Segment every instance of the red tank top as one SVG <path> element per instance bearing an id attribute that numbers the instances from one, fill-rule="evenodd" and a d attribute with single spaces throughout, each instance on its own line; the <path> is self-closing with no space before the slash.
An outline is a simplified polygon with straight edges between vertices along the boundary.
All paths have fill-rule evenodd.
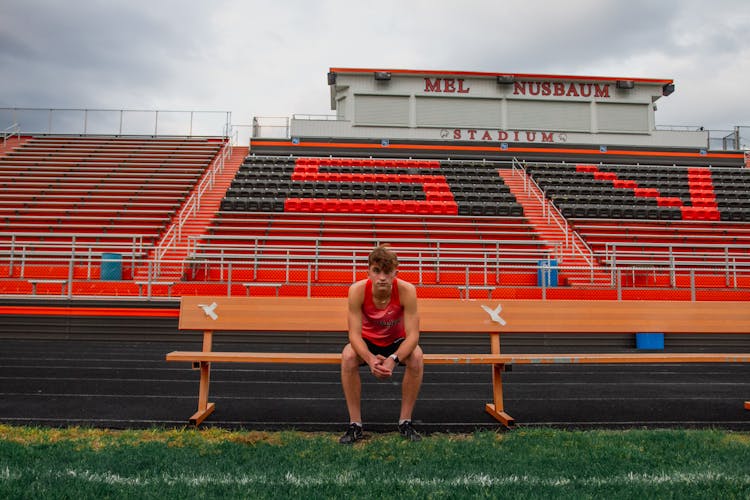
<path id="1" fill-rule="evenodd" d="M 378 346 L 388 346 L 398 339 L 406 337 L 403 321 L 403 307 L 400 302 L 398 290 L 397 279 L 393 278 L 392 291 L 390 301 L 384 309 L 380 309 L 375 306 L 372 295 L 372 282 L 368 279 L 365 285 L 365 294 L 362 306 L 362 337 Z"/>

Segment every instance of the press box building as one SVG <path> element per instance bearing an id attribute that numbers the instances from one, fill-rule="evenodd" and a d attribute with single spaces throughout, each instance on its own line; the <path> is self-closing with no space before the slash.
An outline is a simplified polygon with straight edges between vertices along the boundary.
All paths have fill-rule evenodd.
<path id="1" fill-rule="evenodd" d="M 335 111 L 335 119 L 295 116 L 290 122 L 290 136 L 296 138 L 371 138 L 436 141 L 555 144 L 590 144 L 706 148 L 708 133 L 700 130 L 689 131 L 657 130 L 655 124 L 656 100 L 671 94 L 675 87 L 672 79 L 599 77 L 509 73 L 457 72 L 386 69 L 331 68 L 328 74 L 331 109 Z"/>

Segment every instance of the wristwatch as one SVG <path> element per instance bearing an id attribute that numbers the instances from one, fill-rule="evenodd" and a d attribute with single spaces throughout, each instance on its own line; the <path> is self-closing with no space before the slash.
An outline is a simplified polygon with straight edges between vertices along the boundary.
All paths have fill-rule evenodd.
<path id="1" fill-rule="evenodd" d="M 389 357 L 394 360 L 396 364 L 399 364 L 400 361 L 396 353 L 394 353 L 389 356 Z"/>

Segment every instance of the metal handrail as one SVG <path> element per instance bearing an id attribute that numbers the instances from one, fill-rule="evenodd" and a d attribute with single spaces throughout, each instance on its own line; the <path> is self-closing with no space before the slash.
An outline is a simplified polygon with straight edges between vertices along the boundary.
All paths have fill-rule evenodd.
<path id="1" fill-rule="evenodd" d="M 639 266 L 646 265 L 663 271 L 668 270 L 672 285 L 676 286 L 676 269 L 695 269 L 696 265 L 706 269 L 724 273 L 729 281 L 730 277 L 734 277 L 735 284 L 738 275 L 750 271 L 750 247 L 746 245 L 695 244 L 653 243 L 649 244 L 625 243 L 605 244 L 605 251 L 599 255 L 604 264 L 608 265 L 613 279 L 621 266 Z M 627 247 L 639 248 L 638 251 L 618 250 L 618 247 Z M 699 248 L 720 250 L 713 252 L 708 251 L 702 252 L 694 251 Z M 730 249 L 741 249 L 745 252 L 730 252 Z M 675 248 L 688 250 L 684 252 L 674 252 Z M 653 248 L 653 252 L 646 252 L 643 248 Z M 665 249 L 657 252 L 656 249 Z"/>
<path id="2" fill-rule="evenodd" d="M 229 253 L 222 247 L 218 253 L 195 253 L 186 261 L 186 265 L 208 268 L 217 265 L 221 281 L 231 277 L 232 269 L 252 270 L 252 280 L 256 280 L 260 267 L 283 266 L 287 283 L 292 270 L 308 269 L 312 274 L 315 281 L 319 281 L 319 272 L 331 266 L 338 271 L 351 271 L 353 281 L 358 270 L 366 269 L 368 256 L 371 249 L 341 247 L 331 255 L 313 253 L 306 255 L 292 254 L 288 247 L 279 249 L 278 253 L 251 253 L 247 252 Z M 517 266 L 527 272 L 538 267 L 540 257 L 546 262 L 547 253 L 534 257 L 515 258 L 509 257 L 498 258 L 490 252 L 478 252 L 470 258 L 458 251 L 447 253 L 433 253 L 417 250 L 410 252 L 400 249 L 399 254 L 399 269 L 403 271 L 418 271 L 420 277 L 418 283 L 424 283 L 423 273 L 434 273 L 435 279 L 439 282 L 443 274 L 463 271 L 482 272 L 484 284 L 489 282 L 488 276 L 492 275 L 495 282 L 499 282 L 500 274 L 510 266 Z M 179 273 L 185 270 L 181 267 Z"/>
<path id="3" fill-rule="evenodd" d="M 4 146 L 8 139 L 13 137 L 15 135 L 20 140 L 20 126 L 18 123 L 14 123 L 2 130 L 2 141 Z"/>
<path id="4" fill-rule="evenodd" d="M 152 286 L 168 286 L 174 295 L 179 283 L 202 283 L 226 288 L 227 295 L 232 296 L 233 285 L 248 282 L 265 283 L 258 271 L 277 273 L 275 283 L 306 286 L 309 297 L 313 288 L 325 289 L 330 286 L 339 286 L 343 283 L 323 280 L 319 273 L 326 270 L 349 273 L 351 282 L 364 277 L 367 264 L 367 254 L 329 256 L 314 263 L 315 258 L 303 258 L 291 255 L 259 256 L 258 263 L 226 260 L 222 262 L 207 258 L 188 261 L 164 260 L 159 264 L 171 266 L 176 272 L 163 278 L 155 273 L 155 260 L 141 260 L 138 264 L 148 268 L 147 274 L 125 279 L 120 283 L 138 285 L 135 296 L 147 300 L 159 298 L 152 295 Z M 446 256 L 438 258 L 417 254 L 400 257 L 402 271 L 410 274 L 409 280 L 419 287 L 457 287 L 461 290 L 486 289 L 490 291 L 495 288 L 534 287 L 541 289 L 543 300 L 548 298 L 548 290 L 556 285 L 538 277 L 536 285 L 500 281 L 500 277 L 509 273 L 538 273 L 549 269 L 545 264 L 510 261 L 499 263 L 485 256 L 455 258 Z M 703 267 L 680 268 L 643 265 L 618 266 L 613 279 L 587 285 L 588 289 L 616 291 L 618 301 L 623 299 L 623 290 L 684 290 L 690 292 L 690 300 L 696 300 L 698 290 L 732 290 L 742 292 L 750 291 L 750 272 L 740 269 L 726 276 L 725 285 L 715 284 L 716 269 Z M 95 271 L 101 261 L 95 256 L 84 254 L 72 260 L 63 255 L 47 258 L 44 262 L 59 275 L 62 268 L 66 273 L 64 293 L 70 300 L 75 283 L 92 283 L 101 279 Z M 218 264 L 222 275 L 198 279 L 185 274 L 186 265 L 210 268 L 215 274 Z M 556 265 L 557 271 L 572 276 L 589 270 L 586 266 L 574 266 Z M 653 284 L 639 283 L 635 277 L 653 273 Z M 22 273 L 0 277 L 0 281 L 26 279 Z M 632 272 L 633 282 L 621 279 Z M 658 277 L 674 276 L 671 280 L 658 281 Z M 123 288 L 118 288 L 118 295 L 123 295 Z M 30 276 L 28 280 L 36 280 L 36 276 Z M 131 298 L 135 288 L 130 288 Z"/>
<path id="5" fill-rule="evenodd" d="M 512 163 L 512 170 L 515 175 L 521 175 L 524 182 L 524 188 L 526 192 L 534 196 L 540 204 L 542 208 L 542 214 L 547 216 L 547 223 L 554 222 L 560 228 L 564 235 L 566 248 L 572 249 L 574 256 L 577 252 L 589 267 L 593 273 L 594 263 L 593 251 L 577 232 L 570 227 L 567 221 L 554 204 L 550 202 L 540 195 L 543 191 L 533 178 L 526 174 L 524 166 L 514 157 Z M 536 190 L 531 188 L 536 186 Z"/>
<path id="6" fill-rule="evenodd" d="M 226 159 L 231 155 L 231 146 L 230 141 L 226 140 L 218 156 L 191 195 L 186 201 L 176 216 L 176 223 L 171 224 L 168 230 L 162 238 L 156 248 L 155 257 L 158 273 L 158 263 L 161 261 L 168 251 L 177 246 L 182 239 L 182 229 L 186 223 L 191 217 L 195 216 L 200 208 L 202 198 L 206 191 L 213 188 L 216 176 L 222 173 L 224 168 Z"/>
<path id="7" fill-rule="evenodd" d="M 47 113 L 47 130 L 28 130 L 21 126 L 21 130 L 28 133 L 65 134 L 81 134 L 85 135 L 96 133 L 89 131 L 89 118 L 90 114 L 105 113 L 119 115 L 119 126 L 116 130 L 110 130 L 107 134 L 122 136 L 124 119 L 126 115 L 136 114 L 141 115 L 145 114 L 153 115 L 153 127 L 147 131 L 143 129 L 143 133 L 126 135 L 141 135 L 171 137 L 228 137 L 231 129 L 231 111 L 221 111 L 217 110 L 211 111 L 181 110 L 166 109 L 162 110 L 156 109 L 111 109 L 103 108 L 99 109 L 85 108 L 47 108 L 25 107 L 0 107 L 0 113 L 11 113 L 13 123 L 21 123 L 17 115 L 24 113 Z M 186 134 L 165 134 L 159 130 L 159 115 L 167 113 L 187 115 L 187 124 L 188 129 Z M 221 125 L 222 130 L 210 135 L 194 134 L 194 123 L 196 115 L 224 115 L 224 121 Z M 53 116 L 61 114 L 82 114 L 82 130 L 74 130 L 53 131 Z M 71 127 L 75 125 L 68 121 L 67 125 Z"/>
<path id="8" fill-rule="evenodd" d="M 370 249 L 380 243 L 384 243 L 383 238 L 375 237 L 359 237 L 355 238 L 345 237 L 295 236 L 273 236 L 269 235 L 257 236 L 243 236 L 239 235 L 225 236 L 211 235 L 211 241 L 245 241 L 253 244 L 253 248 L 263 248 L 269 244 L 259 245 L 259 242 L 292 241 L 299 243 L 309 243 L 308 247 L 317 248 L 335 248 L 337 243 L 357 243 Z M 481 239 L 462 239 L 388 238 L 388 243 L 397 248 L 399 244 L 415 244 L 422 248 L 435 247 L 439 251 L 441 246 L 454 244 L 477 245 L 484 247 L 493 246 L 499 249 L 500 245 L 509 246 L 533 245 L 553 247 L 558 253 L 560 243 L 536 239 L 491 240 Z M 207 243 L 200 243 L 205 237 L 201 235 L 189 235 L 188 240 L 188 254 L 192 253 L 199 245 L 204 247 L 213 246 Z M 293 250 L 301 250 L 306 247 L 296 244 L 289 248 Z M 334 246 L 320 247 L 323 243 L 334 243 Z M 470 248 L 460 249 L 461 252 L 469 252 Z M 250 246 L 244 246 L 247 250 Z M 223 243 L 222 248 L 227 246 Z"/>

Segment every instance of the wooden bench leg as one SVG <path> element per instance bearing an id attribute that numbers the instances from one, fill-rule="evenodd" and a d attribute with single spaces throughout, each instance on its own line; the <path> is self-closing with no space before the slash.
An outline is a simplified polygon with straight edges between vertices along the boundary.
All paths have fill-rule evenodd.
<path id="1" fill-rule="evenodd" d="M 208 400 L 210 376 L 210 362 L 200 362 L 200 380 L 198 404 L 198 411 L 189 418 L 189 423 L 197 426 L 215 410 L 215 403 L 209 403 Z"/>
<path id="2" fill-rule="evenodd" d="M 502 372 L 505 366 L 501 364 L 493 365 L 493 397 L 494 403 L 487 403 L 485 407 L 486 412 L 493 416 L 497 420 L 507 427 L 511 427 L 515 425 L 514 419 L 504 411 L 503 393 L 502 386 Z"/>
<path id="3" fill-rule="evenodd" d="M 502 364 L 493 364 L 492 369 L 493 399 L 493 403 L 486 404 L 485 408 L 486 412 L 493 416 L 497 420 L 507 427 L 512 427 L 515 423 L 514 419 L 504 411 L 503 393 L 502 384 L 502 373 L 506 367 Z M 499 333 L 492 333 L 490 336 L 490 349 L 492 354 L 500 354 L 500 337 Z"/>

